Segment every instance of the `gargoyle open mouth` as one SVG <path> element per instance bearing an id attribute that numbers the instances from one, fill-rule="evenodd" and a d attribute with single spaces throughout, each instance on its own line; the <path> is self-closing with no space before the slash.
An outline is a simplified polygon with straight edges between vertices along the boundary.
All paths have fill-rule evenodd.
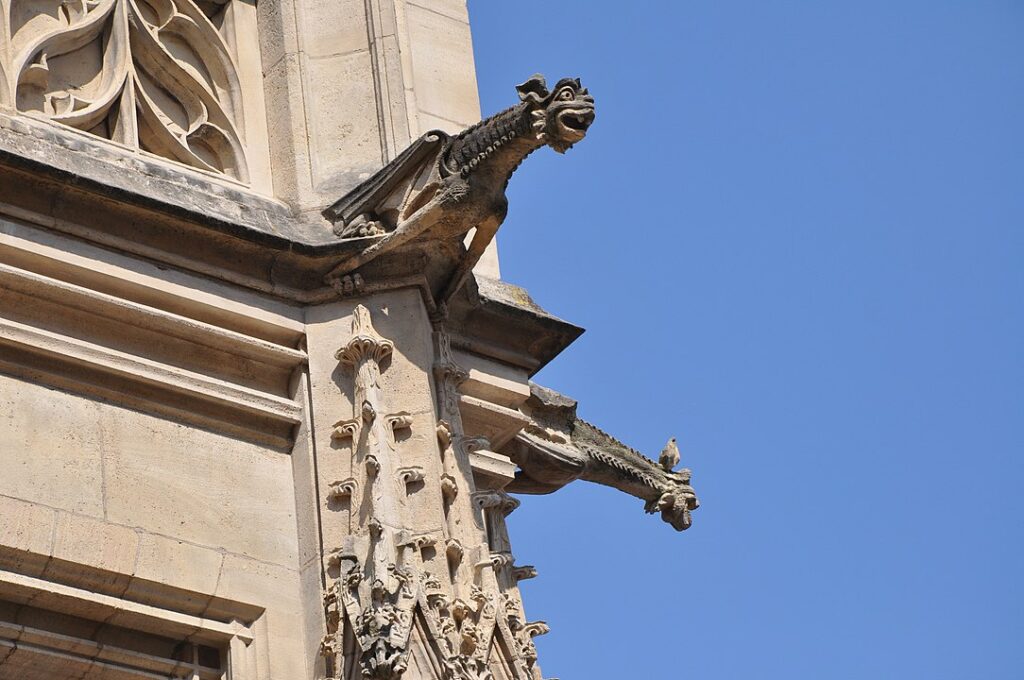
<path id="1" fill-rule="evenodd" d="M 558 121 L 564 132 L 567 136 L 580 139 L 585 135 L 588 129 L 595 119 L 595 114 L 593 109 L 570 109 L 558 113 Z"/>

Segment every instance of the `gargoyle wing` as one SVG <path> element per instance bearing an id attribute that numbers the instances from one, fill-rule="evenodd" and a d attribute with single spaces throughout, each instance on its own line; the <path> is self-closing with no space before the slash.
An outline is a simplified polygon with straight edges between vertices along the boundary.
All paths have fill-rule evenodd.
<path id="1" fill-rule="evenodd" d="M 361 215 L 371 212 L 393 192 L 397 186 L 421 169 L 424 162 L 438 154 L 450 138 L 448 134 L 440 130 L 431 130 L 416 140 L 406 149 L 390 162 L 339 200 L 323 211 L 324 216 L 335 224 L 347 225 Z"/>

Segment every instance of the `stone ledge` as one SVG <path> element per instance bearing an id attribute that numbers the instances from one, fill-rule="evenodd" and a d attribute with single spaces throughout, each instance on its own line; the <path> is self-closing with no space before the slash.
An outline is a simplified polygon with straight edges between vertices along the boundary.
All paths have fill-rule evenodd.
<path id="1" fill-rule="evenodd" d="M 287 205 L 252 192 L 232 182 L 194 171 L 43 121 L 0 113 L 0 213 L 95 244 L 214 278 L 300 304 L 319 304 L 336 300 L 338 295 L 323 279 L 340 258 L 366 245 L 359 240 L 336 238 L 325 221 L 294 214 Z M 536 372 L 581 334 L 582 330 L 542 310 L 520 287 L 478 276 L 477 291 L 465 295 L 457 341 L 468 349 Z M 412 253 L 401 253 L 374 288 L 420 287 L 429 310 L 434 305 L 429 283 L 421 285 L 426 265 Z"/>

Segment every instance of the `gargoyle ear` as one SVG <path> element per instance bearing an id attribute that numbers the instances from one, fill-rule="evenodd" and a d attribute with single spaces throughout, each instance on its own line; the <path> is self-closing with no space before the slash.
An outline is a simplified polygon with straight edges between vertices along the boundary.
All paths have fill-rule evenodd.
<path id="1" fill-rule="evenodd" d="M 549 95 L 544 76 L 540 74 L 536 74 L 521 84 L 515 87 L 522 101 L 528 101 L 539 102 Z"/>

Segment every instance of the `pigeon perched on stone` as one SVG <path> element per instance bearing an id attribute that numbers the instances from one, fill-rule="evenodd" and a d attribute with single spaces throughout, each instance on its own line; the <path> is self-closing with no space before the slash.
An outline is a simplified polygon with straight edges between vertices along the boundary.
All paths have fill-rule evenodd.
<path id="1" fill-rule="evenodd" d="M 659 463 L 665 471 L 670 472 L 680 463 L 680 456 L 675 437 L 671 437 L 659 456 Z"/>

